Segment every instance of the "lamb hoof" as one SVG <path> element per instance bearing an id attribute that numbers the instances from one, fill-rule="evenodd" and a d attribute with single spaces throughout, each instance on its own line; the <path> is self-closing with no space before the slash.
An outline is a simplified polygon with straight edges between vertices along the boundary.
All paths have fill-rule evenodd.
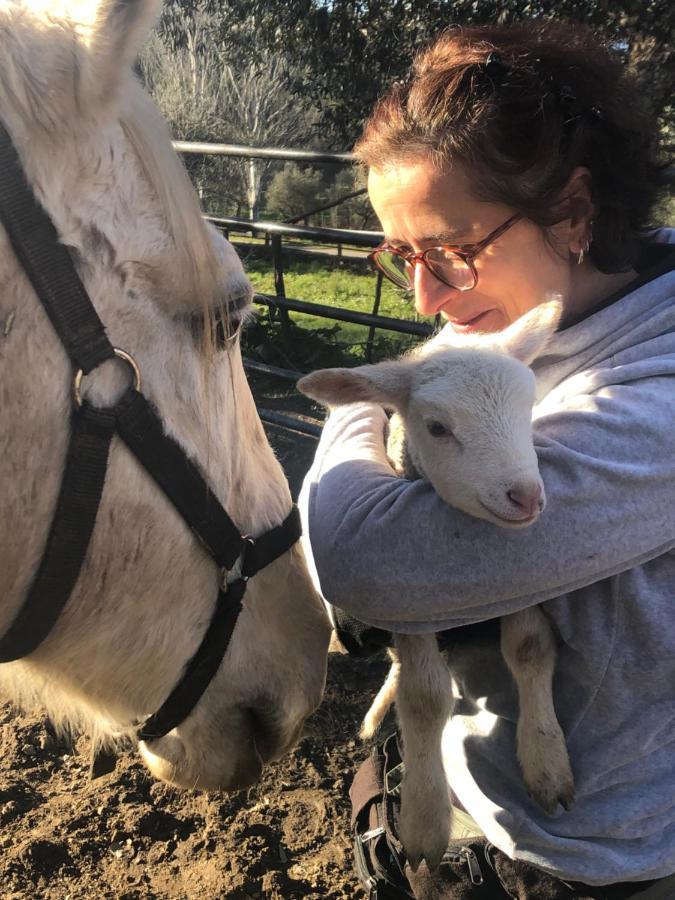
<path id="1" fill-rule="evenodd" d="M 572 777 L 559 781 L 549 775 L 545 783 L 540 780 L 538 784 L 529 786 L 529 793 L 547 815 L 552 816 L 556 814 L 559 803 L 567 812 L 573 807 L 575 799 L 575 786 Z"/>
<path id="2" fill-rule="evenodd" d="M 563 808 L 567 811 L 571 809 L 575 802 L 575 785 L 571 775 L 569 781 L 558 790 L 558 801 Z"/>
<path id="3" fill-rule="evenodd" d="M 427 803 L 422 802 L 419 794 L 407 794 L 403 788 L 401 798 L 400 821 L 400 837 L 407 859 L 412 869 L 415 873 L 422 860 L 426 861 L 428 867 L 432 872 L 439 867 L 449 842 L 451 826 L 451 808 L 449 798 L 440 796 L 430 797 Z"/>
<path id="4" fill-rule="evenodd" d="M 530 795 L 547 814 L 553 816 L 556 812 L 559 804 L 568 811 L 575 801 L 575 783 L 563 734 L 559 727 L 548 731 L 537 731 L 533 733 L 520 735 L 518 743 L 519 755 L 524 781 Z"/>
<path id="5" fill-rule="evenodd" d="M 420 865 L 424 861 L 431 872 L 436 871 L 440 865 L 447 848 L 447 841 L 441 848 L 440 844 L 432 846 L 429 841 L 425 841 L 425 848 L 415 848 L 408 851 L 406 848 L 406 858 L 413 872 L 417 872 Z M 404 843 L 404 849 L 407 844 Z"/>

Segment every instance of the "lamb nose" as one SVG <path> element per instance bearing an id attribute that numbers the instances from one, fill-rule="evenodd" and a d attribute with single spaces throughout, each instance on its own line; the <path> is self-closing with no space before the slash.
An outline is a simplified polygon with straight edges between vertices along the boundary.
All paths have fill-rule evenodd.
<path id="1" fill-rule="evenodd" d="M 524 517 L 528 517 L 535 515 L 543 509 L 543 502 L 541 485 L 534 485 L 536 486 L 514 487 L 507 491 L 507 496 L 513 505 L 522 510 Z"/>

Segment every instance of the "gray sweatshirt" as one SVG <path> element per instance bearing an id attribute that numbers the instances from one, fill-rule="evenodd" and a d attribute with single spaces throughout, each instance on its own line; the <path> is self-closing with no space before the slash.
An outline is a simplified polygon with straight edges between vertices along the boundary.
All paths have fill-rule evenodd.
<path id="1" fill-rule="evenodd" d="M 443 736 L 446 770 L 453 792 L 492 842 L 513 857 L 526 860 L 564 878 L 594 884 L 657 878 L 675 872 L 675 272 L 670 270 L 555 335 L 544 356 L 534 363 L 539 395 L 534 417 L 535 442 L 547 496 L 547 509 L 532 527 L 518 531 L 504 530 L 447 507 L 428 484 L 397 479 L 387 460 L 384 444 L 385 413 L 369 403 L 345 407 L 331 413 L 299 499 L 310 551 L 324 598 L 368 623 L 401 632 L 443 630 L 478 622 L 542 603 L 557 632 L 560 643 L 554 682 L 554 704 L 567 739 L 578 795 L 572 810 L 547 817 L 525 792 L 515 753 L 516 692 L 493 635 L 452 650 L 451 664 L 462 699 Z M 675 231 L 662 230 L 656 239 L 675 244 Z"/>

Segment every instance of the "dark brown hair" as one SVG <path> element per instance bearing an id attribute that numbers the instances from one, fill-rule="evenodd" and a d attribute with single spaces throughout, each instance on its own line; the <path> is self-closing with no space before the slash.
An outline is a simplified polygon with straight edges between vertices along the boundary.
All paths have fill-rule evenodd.
<path id="1" fill-rule="evenodd" d="M 441 168 L 455 159 L 465 163 L 477 197 L 511 206 L 544 229 L 566 216 L 560 204 L 560 195 L 575 166 L 586 166 L 591 174 L 595 210 L 590 258 L 603 273 L 629 269 L 637 257 L 639 232 L 645 229 L 659 190 L 659 168 L 656 155 L 658 128 L 629 72 L 586 27 L 541 20 L 514 25 L 450 28 L 415 60 L 409 83 L 398 83 L 378 102 L 355 148 L 358 158 L 369 167 L 384 168 L 389 164 L 428 156 Z"/>

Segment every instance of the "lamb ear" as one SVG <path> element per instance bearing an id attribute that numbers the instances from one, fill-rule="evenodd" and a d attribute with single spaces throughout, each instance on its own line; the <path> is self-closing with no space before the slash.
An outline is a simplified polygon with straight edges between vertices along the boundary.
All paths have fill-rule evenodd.
<path id="1" fill-rule="evenodd" d="M 539 356 L 554 333 L 560 321 L 562 314 L 562 302 L 560 296 L 556 297 L 540 304 L 522 316 L 502 332 L 494 336 L 495 342 L 504 352 L 528 365 Z"/>
<path id="2" fill-rule="evenodd" d="M 376 365 L 353 368 L 337 368 L 318 370 L 303 377 L 297 383 L 298 390 L 325 406 L 337 406 L 357 402 L 370 402 L 399 409 L 406 402 L 409 392 L 409 368 L 404 362 L 392 361 Z"/>

